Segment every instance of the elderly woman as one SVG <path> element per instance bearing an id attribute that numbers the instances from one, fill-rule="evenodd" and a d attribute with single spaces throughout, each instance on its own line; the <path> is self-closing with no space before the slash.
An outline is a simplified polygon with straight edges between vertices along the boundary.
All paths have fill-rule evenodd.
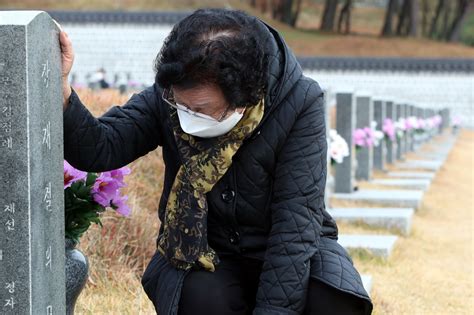
<path id="1" fill-rule="evenodd" d="M 161 224 L 157 239 L 156 251 L 142 277 L 143 288 L 160 315 L 177 314 L 370 314 L 372 309 L 371 301 L 348 254 L 337 242 L 338 231 L 335 222 L 325 210 L 324 199 L 327 153 L 323 93 L 318 83 L 304 76 L 298 62 L 277 31 L 256 18 L 239 11 L 215 9 L 197 10 L 176 25 L 165 42 L 155 62 L 156 79 L 153 85 L 132 96 L 123 107 L 115 106 L 99 118 L 93 117 L 70 86 L 67 79 L 74 57 L 70 40 L 63 31 L 60 35 L 63 56 L 65 158 L 74 166 L 82 170 L 99 172 L 123 166 L 161 146 L 165 165 L 165 178 L 158 213 Z"/>

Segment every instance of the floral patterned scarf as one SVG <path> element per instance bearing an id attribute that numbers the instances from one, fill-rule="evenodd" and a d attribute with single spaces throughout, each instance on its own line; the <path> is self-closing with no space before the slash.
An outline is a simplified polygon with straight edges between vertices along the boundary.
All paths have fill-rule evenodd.
<path id="1" fill-rule="evenodd" d="M 183 162 L 178 171 L 170 192 L 167 203 L 164 221 L 163 234 L 159 240 L 158 249 L 176 268 L 187 269 L 200 266 L 209 271 L 214 271 L 219 259 L 215 251 L 208 245 L 207 236 L 207 223 L 208 207 L 206 195 L 223 175 L 232 164 L 232 158 L 242 144 L 244 139 L 250 135 L 262 119 L 264 110 L 264 100 L 262 99 L 256 106 L 247 107 L 242 118 L 232 130 L 225 134 L 218 137 L 203 139 L 184 133 L 180 126 L 176 109 L 170 107 L 170 116 L 177 145 Z"/>

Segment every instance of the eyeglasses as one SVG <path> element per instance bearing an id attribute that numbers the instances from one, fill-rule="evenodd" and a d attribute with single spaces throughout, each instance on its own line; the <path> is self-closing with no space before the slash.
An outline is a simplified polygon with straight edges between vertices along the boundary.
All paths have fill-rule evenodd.
<path id="1" fill-rule="evenodd" d="M 212 121 L 216 121 L 221 122 L 226 116 L 230 107 L 229 105 L 220 116 L 218 120 L 214 118 L 209 115 L 204 114 L 193 111 L 186 106 L 175 102 L 174 99 L 172 92 L 168 89 L 164 89 L 162 95 L 162 99 L 170 106 L 178 110 L 184 111 L 185 112 L 196 117 Z"/>

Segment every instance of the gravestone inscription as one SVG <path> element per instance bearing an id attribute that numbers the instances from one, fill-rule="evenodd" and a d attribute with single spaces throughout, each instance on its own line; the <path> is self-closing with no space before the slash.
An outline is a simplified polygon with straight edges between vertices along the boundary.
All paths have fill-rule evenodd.
<path id="1" fill-rule="evenodd" d="M 65 314 L 64 234 L 62 102 L 60 50 L 58 39 L 59 30 L 47 13 L 40 11 L 0 11 L 0 192 L 0 274 L 0 314 Z"/>

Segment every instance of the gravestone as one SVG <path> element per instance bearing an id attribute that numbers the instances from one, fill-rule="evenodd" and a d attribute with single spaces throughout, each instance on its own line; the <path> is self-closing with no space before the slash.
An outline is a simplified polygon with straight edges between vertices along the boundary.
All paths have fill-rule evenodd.
<path id="1" fill-rule="evenodd" d="M 65 314 L 65 241 L 64 237 L 63 144 L 61 69 L 58 29 L 48 14 L 40 11 L 0 11 L 0 157 L 0 207 L 1 211 L 0 222 L 0 314 Z"/>
<path id="2" fill-rule="evenodd" d="M 331 94 L 329 90 L 325 89 L 324 91 L 324 111 L 325 115 L 326 137 L 327 141 L 328 139 L 327 161 L 327 172 L 325 194 L 325 203 L 326 207 L 329 207 L 330 201 L 330 195 L 333 189 L 334 181 L 333 177 L 331 173 L 331 162 L 330 151 L 329 132 L 331 128 L 330 123 L 330 104 Z"/>
<path id="3" fill-rule="evenodd" d="M 394 163 L 396 159 L 396 138 L 393 142 L 389 137 L 385 142 L 386 146 L 386 162 L 390 164 Z M 387 102 L 386 100 L 386 118 L 391 120 L 394 123 L 396 120 L 396 107 L 393 101 L 392 100 L 388 100 Z"/>
<path id="4" fill-rule="evenodd" d="M 422 132 L 417 134 L 416 139 L 417 145 L 419 146 L 423 145 L 421 144 L 426 141 L 426 133 L 424 132 Z M 424 119 L 424 109 L 420 107 L 418 107 L 417 110 L 417 117 L 420 119 Z"/>
<path id="5" fill-rule="evenodd" d="M 408 149 L 413 152 L 414 150 L 415 152 L 415 138 L 414 140 L 415 135 L 415 131 L 413 128 L 410 132 L 409 137 L 409 147 Z M 408 109 L 409 111 L 409 117 L 414 117 L 416 116 L 416 112 L 415 107 L 414 105 L 409 105 Z"/>
<path id="6" fill-rule="evenodd" d="M 354 159 L 353 155 L 354 151 L 353 139 L 352 139 L 355 126 L 355 104 L 353 94 L 352 92 L 341 92 L 336 94 L 336 129 L 339 135 L 347 142 L 349 149 L 349 156 L 343 159 L 343 162 L 335 165 L 335 192 L 340 193 L 352 193 L 354 184 L 353 182 L 354 174 Z"/>
<path id="7" fill-rule="evenodd" d="M 396 139 L 397 145 L 396 156 L 397 160 L 401 160 L 403 159 L 404 151 L 404 139 L 405 134 L 401 137 L 400 138 L 397 134 L 397 141 Z M 404 118 L 404 108 L 403 104 L 396 103 L 398 104 L 394 105 L 396 106 L 396 121 L 399 121 Z"/>
<path id="8" fill-rule="evenodd" d="M 357 164 L 355 176 L 357 180 L 370 180 L 372 171 L 373 163 L 373 147 L 361 147 L 356 150 L 356 156 Z M 373 120 L 373 103 L 371 97 L 367 95 L 357 95 L 356 98 L 356 128 L 360 128 L 371 127 L 371 123 Z"/>
<path id="9" fill-rule="evenodd" d="M 374 169 L 383 170 L 385 169 L 386 151 L 385 139 L 381 139 L 379 145 L 373 149 L 373 165 Z M 386 102 L 379 99 L 375 99 L 373 103 L 374 116 L 374 120 L 377 124 L 377 129 L 382 130 L 383 123 L 386 117 Z"/>
<path id="10" fill-rule="evenodd" d="M 405 155 L 409 150 L 410 145 L 410 141 L 411 133 L 413 131 L 407 129 L 403 138 L 404 144 L 402 147 L 403 149 L 403 155 Z M 410 115 L 409 109 L 409 105 L 405 103 L 404 105 L 403 103 L 403 116 L 406 122 Z"/>
<path id="11" fill-rule="evenodd" d="M 441 116 L 442 120 L 442 121 L 439 127 L 439 133 L 442 134 L 444 130 L 448 128 L 450 119 L 449 110 L 448 108 L 444 108 L 439 111 L 439 115 Z"/>

